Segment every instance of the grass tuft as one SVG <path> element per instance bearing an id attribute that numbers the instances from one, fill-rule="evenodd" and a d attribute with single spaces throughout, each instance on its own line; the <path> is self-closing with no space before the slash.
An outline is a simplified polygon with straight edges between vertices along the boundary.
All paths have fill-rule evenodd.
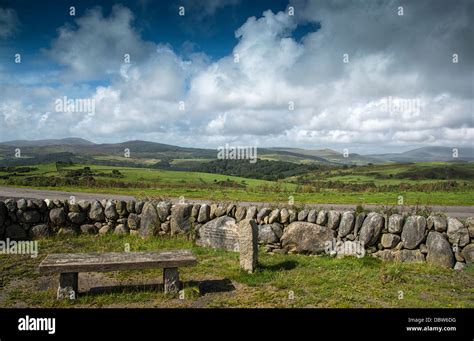
<path id="1" fill-rule="evenodd" d="M 270 254 L 259 251 L 259 268 L 252 274 L 240 270 L 238 253 L 195 246 L 190 240 L 181 236 L 167 236 L 144 239 L 134 236 L 119 236 L 111 234 L 102 236 L 81 235 L 73 238 L 55 237 L 39 240 L 39 254 L 37 258 L 15 255 L 0 255 L 0 307 L 231 307 L 469 307 L 474 308 L 474 265 L 468 265 L 462 272 L 420 264 L 384 263 L 377 259 L 368 257 L 360 259 L 352 257 L 340 259 L 323 256 L 289 255 Z M 48 253 L 124 251 L 126 244 L 132 251 L 155 251 L 177 249 L 191 249 L 198 259 L 198 266 L 180 269 L 180 278 L 183 282 L 182 295 L 175 297 L 165 296 L 162 292 L 162 273 L 160 269 L 103 273 L 80 273 L 79 278 L 79 295 L 75 301 L 57 301 L 55 297 L 58 280 L 58 275 L 45 276 L 37 274 L 37 266 Z"/>

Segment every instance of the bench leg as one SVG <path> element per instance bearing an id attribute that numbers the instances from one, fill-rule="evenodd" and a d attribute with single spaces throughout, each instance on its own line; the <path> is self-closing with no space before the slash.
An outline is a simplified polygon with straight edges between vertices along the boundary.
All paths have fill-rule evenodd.
<path id="1" fill-rule="evenodd" d="M 78 273 L 61 273 L 59 280 L 59 285 L 57 293 L 57 299 L 75 299 L 77 295 L 78 289 Z"/>
<path id="2" fill-rule="evenodd" d="M 163 275 L 164 290 L 165 294 L 177 294 L 179 290 L 179 275 L 178 268 L 164 268 Z"/>

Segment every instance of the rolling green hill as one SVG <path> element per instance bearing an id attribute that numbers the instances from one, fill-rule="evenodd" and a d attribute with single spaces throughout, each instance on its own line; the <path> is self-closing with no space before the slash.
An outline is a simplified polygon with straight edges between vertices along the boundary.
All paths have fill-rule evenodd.
<path id="1" fill-rule="evenodd" d="M 93 164 L 116 166 L 146 167 L 155 168 L 169 168 L 179 170 L 191 170 L 217 158 L 217 149 L 211 149 L 183 147 L 153 142 L 135 140 L 117 143 L 98 144 L 79 138 L 56 139 L 32 141 L 19 140 L 0 143 L 0 166 L 16 166 L 55 162 L 59 161 L 72 163 Z M 383 164 L 397 162 L 423 162 L 464 160 L 465 161 L 474 161 L 474 148 L 458 148 L 458 158 L 453 158 L 453 149 L 448 147 L 425 147 L 401 153 L 389 154 L 365 155 L 350 153 L 347 158 L 340 152 L 329 149 L 306 149 L 282 147 L 266 148 L 258 148 L 258 158 L 264 160 L 288 162 L 298 164 L 316 164 L 337 166 L 346 164 L 351 165 Z M 21 153 L 21 158 L 16 158 L 15 153 L 19 147 Z"/>
<path id="2" fill-rule="evenodd" d="M 381 154 L 371 155 L 372 157 L 394 162 L 412 162 L 416 161 L 421 162 L 450 161 L 462 160 L 467 161 L 474 161 L 474 148 L 455 148 L 457 151 L 457 158 L 452 147 L 442 147 L 434 146 L 432 147 L 425 147 L 412 150 L 401 153 L 387 154 Z"/>
<path id="3" fill-rule="evenodd" d="M 354 153 L 348 153 L 346 158 L 343 153 L 335 151 L 330 149 L 310 150 L 303 149 L 297 148 L 272 148 L 272 150 L 283 152 L 290 152 L 294 155 L 298 155 L 301 157 L 311 157 L 321 159 L 331 163 L 342 164 L 348 164 L 365 165 L 369 163 L 378 164 L 386 163 L 387 161 L 383 159 L 379 158 L 371 157 L 358 154 Z"/>

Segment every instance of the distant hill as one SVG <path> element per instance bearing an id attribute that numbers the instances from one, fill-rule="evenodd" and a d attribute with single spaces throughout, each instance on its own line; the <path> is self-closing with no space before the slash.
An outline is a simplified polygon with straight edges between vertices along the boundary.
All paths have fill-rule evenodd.
<path id="1" fill-rule="evenodd" d="M 216 154 L 215 150 L 182 147 L 146 141 L 128 141 L 120 143 L 108 144 L 96 144 L 86 140 L 71 138 L 72 139 L 52 140 L 26 141 L 11 141 L 0 143 L 0 157 L 3 151 L 8 154 L 12 154 L 12 148 L 21 148 L 22 155 L 26 157 L 32 157 L 65 152 L 74 154 L 78 156 L 91 157 L 103 156 L 112 157 L 123 157 L 126 150 L 129 151 L 131 158 L 135 159 L 158 158 L 205 158 L 203 157 L 213 158 Z"/>
<path id="2" fill-rule="evenodd" d="M 71 137 L 72 138 L 56 139 L 34 140 L 15 140 L 11 141 L 1 142 L 0 145 L 3 145 L 19 147 L 24 147 L 28 146 L 30 147 L 34 146 L 41 147 L 57 145 L 69 145 L 67 146 L 76 145 L 94 145 L 94 143 L 84 139 Z"/>
<path id="3" fill-rule="evenodd" d="M 0 166 L 43 163 L 53 160 L 57 161 L 111 165 L 146 167 L 171 167 L 176 169 L 185 168 L 190 169 L 195 168 L 198 164 L 215 160 L 217 156 L 217 149 L 191 148 L 153 142 L 136 140 L 117 143 L 98 144 L 79 138 L 66 138 L 64 139 L 51 139 L 31 141 L 25 140 L 9 141 L 0 143 Z M 458 148 L 459 158 L 453 158 L 453 149 L 448 147 L 424 147 L 400 153 L 394 153 L 367 155 L 351 153 L 346 157 L 340 152 L 329 149 L 309 149 L 282 147 L 274 147 L 272 148 L 258 148 L 258 157 L 263 160 L 287 162 L 301 164 L 338 165 L 344 164 L 353 165 L 381 164 L 396 162 L 468 161 L 474 161 L 474 148 Z M 15 148 L 21 148 L 21 159 L 14 157 Z M 124 155 L 129 151 L 130 157 Z"/>
<path id="4" fill-rule="evenodd" d="M 309 153 L 305 153 L 307 150 L 295 148 L 259 148 L 258 151 L 259 157 L 269 155 L 273 155 L 275 159 L 275 153 L 277 155 L 276 159 L 281 161 L 285 161 L 293 159 L 293 160 L 306 161 L 310 161 L 318 163 L 330 163 L 329 160 L 316 154 Z"/>
<path id="5" fill-rule="evenodd" d="M 474 148 L 458 148 L 458 158 L 453 157 L 453 148 L 449 147 L 433 146 L 435 147 L 424 147 L 415 149 L 400 153 L 368 155 L 368 156 L 393 162 L 424 162 L 447 161 L 474 161 Z"/>
<path id="6" fill-rule="evenodd" d="M 382 163 L 386 163 L 386 160 L 381 159 L 370 156 L 365 156 L 360 154 L 354 153 L 349 153 L 347 157 L 344 157 L 343 153 L 335 151 L 331 149 L 323 149 L 311 150 L 299 148 L 283 148 L 279 147 L 270 149 L 282 152 L 290 152 L 295 155 L 300 155 L 300 156 L 317 158 L 324 161 L 332 163 L 352 164 L 361 165 L 365 165 L 369 163 L 378 164 Z"/>

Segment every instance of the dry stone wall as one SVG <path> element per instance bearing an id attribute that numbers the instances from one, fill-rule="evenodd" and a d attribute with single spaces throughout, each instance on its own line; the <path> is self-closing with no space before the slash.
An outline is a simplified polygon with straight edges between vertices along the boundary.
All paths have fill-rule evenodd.
<path id="1" fill-rule="evenodd" d="M 389 215 L 377 212 L 362 212 L 357 214 L 353 211 L 342 212 L 324 209 L 287 207 L 248 207 L 235 204 L 203 204 L 173 203 L 165 201 L 121 201 L 111 200 L 74 202 L 55 200 L 8 199 L 0 202 L 0 240 L 18 240 L 35 239 L 52 235 L 105 234 L 109 233 L 138 235 L 144 238 L 167 234 L 192 234 L 198 245 L 239 251 L 239 222 L 249 220 L 256 224 L 259 244 L 268 252 L 279 253 L 326 254 L 342 257 L 350 255 L 360 257 L 369 255 L 384 260 L 404 262 L 424 262 L 442 267 L 460 269 L 474 261 L 474 218 L 469 218 L 464 221 L 439 215 L 425 217 L 416 215 L 406 216 L 395 214 Z"/>

